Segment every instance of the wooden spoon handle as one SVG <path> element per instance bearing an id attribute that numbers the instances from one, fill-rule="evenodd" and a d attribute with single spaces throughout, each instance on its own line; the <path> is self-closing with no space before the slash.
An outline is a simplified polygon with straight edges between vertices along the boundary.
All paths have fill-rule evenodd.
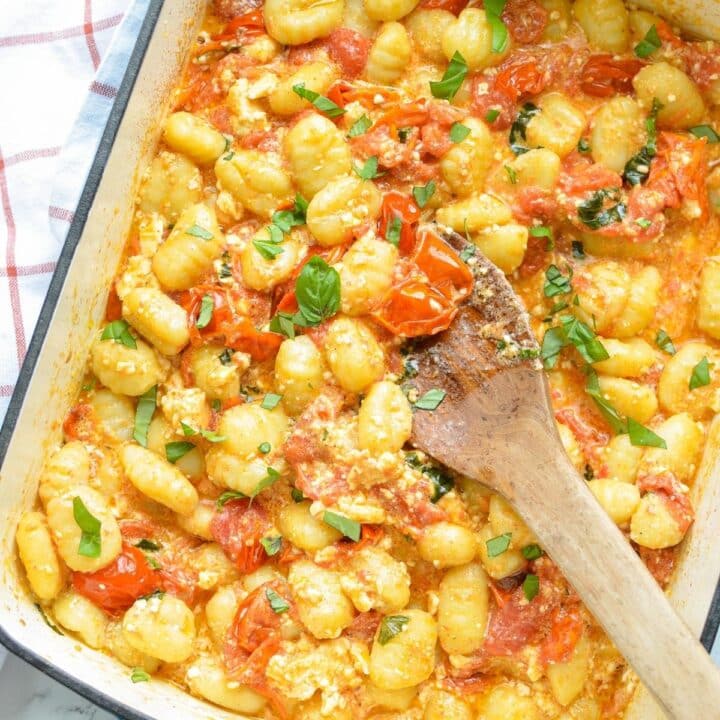
<path id="1" fill-rule="evenodd" d="M 582 598 L 588 608 L 669 716 L 677 720 L 694 720 L 713 717 L 720 712 L 720 674 L 707 653 L 676 614 L 663 593 L 638 556 L 598 503 L 559 445 L 547 439 L 534 457 L 531 451 L 532 443 L 520 451 L 522 460 L 506 467 L 512 492 L 508 498 L 542 540 L 544 548 Z M 538 454 L 547 454 L 546 448 L 558 448 L 555 456 L 544 461 Z"/>

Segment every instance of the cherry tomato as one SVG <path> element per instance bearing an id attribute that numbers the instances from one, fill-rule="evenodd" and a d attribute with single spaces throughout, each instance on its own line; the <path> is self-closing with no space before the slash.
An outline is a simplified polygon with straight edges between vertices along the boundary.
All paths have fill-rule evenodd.
<path id="1" fill-rule="evenodd" d="M 467 265 L 448 244 L 433 232 L 425 231 L 420 234 L 417 247 L 412 260 L 425 274 L 432 286 L 441 292 L 450 300 L 457 301 L 470 293 L 473 285 L 473 276 Z"/>
<path id="2" fill-rule="evenodd" d="M 457 15 L 468 5 L 468 0 L 422 0 L 420 7 L 424 9 L 441 9 L 446 10 L 456 15 Z"/>
<path id="3" fill-rule="evenodd" d="M 264 33 L 265 29 L 262 9 L 258 8 L 232 19 L 225 27 L 221 33 L 212 36 L 212 41 L 223 41 L 236 39 L 239 30 L 243 30 L 243 37 L 246 38 L 254 37 Z"/>
<path id="4" fill-rule="evenodd" d="M 116 290 L 114 282 L 109 293 L 106 306 L 105 317 L 107 321 L 111 322 L 122 318 L 122 305 Z"/>
<path id="5" fill-rule="evenodd" d="M 548 21 L 548 11 L 535 0 L 509 0 L 506 4 L 501 16 L 515 42 L 526 44 L 535 43 L 540 41 Z"/>
<path id="6" fill-rule="evenodd" d="M 387 237 L 388 228 L 392 226 L 393 220 L 400 220 L 401 224 L 399 243 L 400 254 L 406 255 L 413 250 L 415 243 L 415 231 L 414 227 L 420 219 L 420 211 L 413 198 L 396 190 L 392 190 L 385 194 L 381 209 L 378 230 L 380 237 Z"/>
<path id="7" fill-rule="evenodd" d="M 161 574 L 150 567 L 143 552 L 139 549 L 123 543 L 122 552 L 112 564 L 94 573 L 72 572 L 72 582 L 74 589 L 110 615 L 117 615 L 125 611 L 139 598 L 164 588 Z"/>
<path id="8" fill-rule="evenodd" d="M 365 67 L 371 42 L 353 29 L 342 27 L 335 30 L 327 37 L 326 42 L 330 58 L 341 67 L 343 77 L 354 78 L 360 75 Z"/>
<path id="9" fill-rule="evenodd" d="M 252 503 L 247 499 L 238 499 L 227 502 L 219 513 L 214 516 L 210 528 L 212 536 L 220 545 L 226 554 L 236 565 L 242 573 L 247 574 L 252 572 L 261 566 L 267 557 L 260 541 L 271 528 L 271 523 L 265 510 L 256 502 Z"/>
<path id="10" fill-rule="evenodd" d="M 537 95 L 544 90 L 548 82 L 548 76 L 539 65 L 535 58 L 521 58 L 517 61 L 513 61 L 501 68 L 495 78 L 494 90 L 503 94 L 515 102 L 525 95 Z"/>
<path id="11" fill-rule="evenodd" d="M 549 634 L 542 643 L 540 653 L 541 660 L 544 664 L 566 662 L 583 634 L 584 625 L 577 606 L 561 607 L 555 609 Z"/>
<path id="12" fill-rule="evenodd" d="M 581 88 L 587 94 L 598 97 L 610 97 L 618 93 L 624 93 L 628 94 L 632 92 L 632 81 L 636 74 L 644 67 L 645 63 L 635 59 L 615 59 L 611 54 L 598 54 L 590 57 L 583 67 L 581 74 Z"/>

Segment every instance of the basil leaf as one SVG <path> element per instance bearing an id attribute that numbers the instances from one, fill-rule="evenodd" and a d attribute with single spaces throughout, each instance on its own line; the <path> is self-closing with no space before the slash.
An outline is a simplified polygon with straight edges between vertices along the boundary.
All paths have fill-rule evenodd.
<path id="1" fill-rule="evenodd" d="M 544 335 L 542 343 L 540 356 L 543 362 L 544 368 L 548 370 L 552 369 L 556 366 L 561 350 L 568 345 L 563 328 L 559 327 L 548 328 Z"/>
<path id="2" fill-rule="evenodd" d="M 710 364 L 707 357 L 703 357 L 693 369 L 689 383 L 689 389 L 693 390 L 710 384 Z"/>
<path id="3" fill-rule="evenodd" d="M 271 393 L 267 393 L 264 397 L 261 403 L 261 408 L 268 410 L 273 410 L 280 402 L 282 398 L 282 395 Z"/>
<path id="4" fill-rule="evenodd" d="M 540 558 L 542 555 L 542 551 L 539 545 L 535 544 L 531 544 L 522 548 L 522 554 L 525 559 L 530 560 L 534 560 Z"/>
<path id="5" fill-rule="evenodd" d="M 218 357 L 222 364 L 226 366 L 230 365 L 232 362 L 232 358 L 234 353 L 230 348 L 225 348 L 221 354 Z"/>
<path id="6" fill-rule="evenodd" d="M 248 496 L 241 492 L 237 491 L 226 491 L 217 498 L 216 503 L 217 508 L 222 508 L 229 502 L 233 500 L 240 499 L 246 499 Z"/>
<path id="7" fill-rule="evenodd" d="M 433 487 L 433 494 L 431 498 L 431 502 L 436 503 L 454 488 L 454 479 L 435 466 L 424 466 L 421 471 L 432 481 Z"/>
<path id="8" fill-rule="evenodd" d="M 581 154 L 586 154 L 591 152 L 591 147 L 587 139 L 581 138 L 578 142 L 577 146 L 578 152 L 583 153 Z"/>
<path id="9" fill-rule="evenodd" d="M 414 403 L 413 407 L 420 410 L 434 411 L 444 399 L 446 395 L 445 390 L 434 388 L 429 390 Z"/>
<path id="10" fill-rule="evenodd" d="M 264 490 L 273 485 L 280 477 L 280 473 L 269 465 L 267 468 L 267 475 L 262 479 L 258 483 L 250 495 L 251 498 L 254 498 Z"/>
<path id="11" fill-rule="evenodd" d="M 35 607 L 39 612 L 46 625 L 52 630 L 59 635 L 64 636 L 64 633 L 55 625 L 51 622 L 41 605 L 39 603 L 35 603 Z"/>
<path id="12" fill-rule="evenodd" d="M 136 340 L 129 331 L 129 324 L 124 320 L 120 319 L 109 323 L 104 329 L 101 335 L 101 340 L 112 340 L 132 349 L 137 349 Z"/>
<path id="13" fill-rule="evenodd" d="M 597 374 L 594 370 L 589 370 L 585 391 L 591 396 L 599 410 L 612 429 L 617 434 L 624 434 L 627 430 L 627 424 L 618 412 L 602 395 Z"/>
<path id="14" fill-rule="evenodd" d="M 146 671 L 139 667 L 134 667 L 132 671 L 130 678 L 133 683 L 146 682 L 150 681 L 151 677 Z"/>
<path id="15" fill-rule="evenodd" d="M 200 238 L 207 241 L 213 239 L 214 235 L 207 230 L 195 224 L 185 230 L 185 234 Z"/>
<path id="16" fill-rule="evenodd" d="M 284 335 L 289 338 L 294 339 L 295 337 L 295 326 L 293 322 L 293 315 L 289 313 L 280 312 L 270 320 L 269 327 L 270 331 Z"/>
<path id="17" fill-rule="evenodd" d="M 385 238 L 387 241 L 398 248 L 402 229 L 402 222 L 401 218 L 396 216 L 392 218 L 386 229 Z"/>
<path id="18" fill-rule="evenodd" d="M 529 228 L 529 235 L 533 237 L 543 237 L 547 238 L 547 250 L 552 250 L 554 247 L 554 236 L 551 228 L 544 226 L 533 226 Z"/>
<path id="19" fill-rule="evenodd" d="M 275 257 L 284 252 L 284 249 L 279 244 L 272 241 L 268 241 L 256 239 L 252 241 L 254 246 L 265 260 L 273 260 Z"/>
<path id="20" fill-rule="evenodd" d="M 527 574 L 523 583 L 523 593 L 528 601 L 532 601 L 537 595 L 539 591 L 539 579 L 537 575 L 533 574 Z"/>
<path id="21" fill-rule="evenodd" d="M 176 441 L 165 444 L 166 459 L 173 464 L 175 463 L 196 446 L 192 443 L 187 441 Z"/>
<path id="22" fill-rule="evenodd" d="M 346 537 L 356 542 L 361 538 L 361 526 L 358 522 L 341 515 L 326 510 L 323 515 L 323 521 L 340 532 Z"/>
<path id="23" fill-rule="evenodd" d="M 213 443 L 225 441 L 228 438 L 208 429 L 204 429 L 194 430 L 192 427 L 181 421 L 181 427 L 185 436 L 191 436 L 199 434 L 208 441 Z"/>
<path id="24" fill-rule="evenodd" d="M 466 61 L 457 50 L 452 57 L 444 74 L 440 81 L 432 81 L 429 83 L 432 95 L 436 98 L 443 99 L 452 100 L 458 91 L 466 77 L 468 72 L 468 67 Z"/>
<path id="25" fill-rule="evenodd" d="M 466 245 L 466 247 L 461 251 L 459 256 L 462 261 L 466 263 L 473 257 L 477 254 L 477 248 L 473 245 Z"/>
<path id="26" fill-rule="evenodd" d="M 413 129 L 412 127 L 406 127 L 404 128 L 398 128 L 397 132 L 398 134 L 398 138 L 401 143 L 405 144 L 412 133 Z"/>
<path id="27" fill-rule="evenodd" d="M 399 615 L 388 615 L 383 618 L 380 625 L 378 637 L 379 644 L 384 646 L 400 633 L 410 621 L 409 616 Z"/>
<path id="28" fill-rule="evenodd" d="M 353 170 L 362 180 L 370 180 L 376 178 L 378 175 L 378 160 L 377 156 L 371 156 L 365 161 L 364 165 L 360 168 L 353 164 Z"/>
<path id="29" fill-rule="evenodd" d="M 508 177 L 509 182 L 514 185 L 517 184 L 518 180 L 516 171 L 512 167 L 508 165 L 504 165 L 504 169 Z"/>
<path id="30" fill-rule="evenodd" d="M 512 538 L 512 533 L 508 532 L 492 538 L 486 541 L 486 545 L 488 556 L 491 558 L 498 557 L 507 551 L 510 545 Z"/>
<path id="31" fill-rule="evenodd" d="M 207 294 L 202 297 L 200 312 L 195 324 L 198 329 L 204 329 L 211 321 L 214 308 L 214 300 L 212 296 Z"/>
<path id="32" fill-rule="evenodd" d="M 636 224 L 642 228 L 645 229 L 649 228 L 652 224 L 653 223 L 649 220 L 645 218 L 639 218 L 636 220 Z"/>
<path id="33" fill-rule="evenodd" d="M 101 521 L 92 515 L 85 505 L 83 501 L 78 495 L 73 498 L 73 516 L 76 523 L 81 530 L 81 536 L 77 553 L 83 557 L 96 558 L 100 557 L 102 544 L 101 531 L 102 526 Z"/>
<path id="34" fill-rule="evenodd" d="M 491 124 L 495 122 L 495 120 L 500 116 L 500 111 L 496 109 L 490 109 L 486 114 L 485 118 L 486 122 Z"/>
<path id="35" fill-rule="evenodd" d="M 286 612 L 291 608 L 287 601 L 275 592 L 272 588 L 268 587 L 264 592 L 272 610 L 277 614 L 281 614 Z"/>
<path id="36" fill-rule="evenodd" d="M 674 355 L 676 353 L 676 349 L 672 340 L 665 330 L 659 329 L 656 335 L 655 342 L 658 347 L 664 352 L 670 355 Z"/>
<path id="37" fill-rule="evenodd" d="M 364 113 L 363 115 L 354 122 L 347 134 L 348 138 L 356 137 L 366 133 L 373 123 Z"/>
<path id="38" fill-rule="evenodd" d="M 264 442 L 259 445 L 258 446 L 258 451 L 262 454 L 268 454 L 271 450 L 271 444 L 268 442 Z"/>
<path id="39" fill-rule="evenodd" d="M 156 552 L 161 549 L 161 545 L 147 539 L 142 539 L 134 545 L 136 547 L 145 551 L 152 552 Z"/>
<path id="40" fill-rule="evenodd" d="M 297 279 L 295 292 L 299 308 L 299 313 L 309 326 L 318 325 L 338 312 L 340 305 L 340 277 L 338 272 L 327 264 L 322 258 L 315 256 L 309 262 L 305 264 Z"/>
<path id="41" fill-rule="evenodd" d="M 297 488 L 293 487 L 291 490 L 291 497 L 293 501 L 297 503 L 302 502 L 305 498 L 303 493 Z"/>
<path id="42" fill-rule="evenodd" d="M 273 225 L 279 228 L 281 232 L 286 234 L 290 232 L 292 227 L 299 226 L 306 224 L 306 213 L 308 205 L 307 201 L 298 193 L 295 198 L 294 207 L 290 210 L 286 210 L 276 211 L 271 218 Z"/>
<path id="43" fill-rule="evenodd" d="M 277 554 L 280 550 L 282 545 L 282 536 L 273 536 L 271 537 L 265 537 L 261 538 L 260 542 L 268 556 L 273 556 Z"/>
<path id="44" fill-rule="evenodd" d="M 586 257 L 583 243 L 580 241 L 572 241 L 571 245 L 572 247 L 572 254 L 574 258 L 579 259 L 583 259 Z"/>
<path id="45" fill-rule="evenodd" d="M 322 112 L 330 118 L 334 118 L 343 115 L 346 111 L 328 98 L 323 96 L 316 92 L 306 88 L 303 82 L 292 87 L 293 91 L 300 97 L 309 101 L 314 107 Z"/>
<path id="46" fill-rule="evenodd" d="M 655 157 L 657 150 L 657 140 L 656 123 L 657 115 L 662 106 L 655 98 L 654 100 L 650 114 L 645 123 L 648 135 L 645 146 L 627 161 L 623 173 L 623 178 L 632 186 L 638 185 L 646 181 L 650 173 L 652 159 Z"/>
<path id="47" fill-rule="evenodd" d="M 544 296 L 549 298 L 560 295 L 569 294 L 572 290 L 571 280 L 572 276 L 572 271 L 570 268 L 570 274 L 567 278 L 553 263 L 547 269 L 545 273 L 546 281 L 543 288 Z"/>
<path id="48" fill-rule="evenodd" d="M 487 21 L 490 26 L 492 33 L 492 51 L 495 53 L 502 53 L 507 49 L 508 43 L 508 30 L 501 18 L 502 13 L 506 4 L 506 0 L 484 0 L 484 5 Z"/>
<path id="49" fill-rule="evenodd" d="M 634 51 L 637 57 L 642 58 L 647 58 L 661 47 L 661 41 L 655 24 L 653 24 L 646 33 L 642 41 L 635 46 Z"/>
<path id="50" fill-rule="evenodd" d="M 706 138 L 710 144 L 715 144 L 720 142 L 720 137 L 716 131 L 710 126 L 705 124 L 696 126 L 689 129 L 689 132 L 698 138 Z"/>
<path id="51" fill-rule="evenodd" d="M 412 188 L 412 194 L 416 203 L 421 209 L 425 207 L 436 190 L 436 186 L 435 182 L 431 180 L 424 186 L 416 186 Z"/>
<path id="52" fill-rule="evenodd" d="M 609 355 L 593 330 L 586 324 L 573 316 L 562 316 L 560 319 L 567 342 L 575 346 L 578 351 L 586 362 L 591 363 L 597 362 L 608 359 Z"/>
<path id="53" fill-rule="evenodd" d="M 232 277 L 232 271 L 230 263 L 230 256 L 228 252 L 224 252 L 221 258 L 221 264 L 218 276 L 220 279 L 224 279 Z"/>
<path id="54" fill-rule="evenodd" d="M 147 437 L 148 429 L 156 407 L 157 393 L 157 386 L 153 386 L 139 398 L 136 410 L 134 426 L 133 439 L 144 447 L 147 447 Z"/>
<path id="55" fill-rule="evenodd" d="M 667 449 L 666 441 L 654 432 L 628 416 L 627 423 L 628 434 L 631 444 L 635 446 L 642 446 L 657 447 Z"/>
<path id="56" fill-rule="evenodd" d="M 451 141 L 456 144 L 461 142 L 469 136 L 471 132 L 471 129 L 459 122 L 454 122 L 451 127 L 449 132 L 449 136 Z"/>
<path id="57" fill-rule="evenodd" d="M 620 202 L 611 207 L 604 209 L 605 200 L 608 198 L 612 200 L 618 200 L 620 196 L 620 188 L 612 188 L 598 190 L 588 199 L 582 202 L 578 206 L 578 218 L 589 228 L 595 230 L 622 221 L 626 214 L 627 208 L 625 204 Z"/>
<path id="58" fill-rule="evenodd" d="M 522 107 L 510 130 L 509 141 L 512 152 L 517 155 L 527 152 L 530 149 L 525 145 L 526 141 L 526 133 L 527 127 L 531 119 L 540 112 L 540 108 L 532 103 L 526 102 Z"/>

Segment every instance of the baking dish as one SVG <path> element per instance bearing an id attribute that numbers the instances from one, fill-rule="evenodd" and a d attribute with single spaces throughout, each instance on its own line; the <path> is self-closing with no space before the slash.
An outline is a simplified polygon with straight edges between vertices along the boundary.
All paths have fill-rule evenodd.
<path id="1" fill-rule="evenodd" d="M 49 629 L 25 592 L 15 558 L 13 538 L 17 518 L 32 502 L 36 487 L 29 479 L 37 477 L 44 450 L 59 441 L 61 417 L 78 388 L 90 339 L 100 325 L 108 286 L 114 274 L 133 208 L 129 201 L 121 206 L 119 198 L 133 198 L 137 168 L 143 167 L 152 148 L 170 86 L 177 75 L 204 4 L 201 0 L 156 0 L 150 8 L 51 286 L 1 435 L 0 507 L 7 522 L 0 532 L 0 640 L 20 656 L 105 708 L 128 718 L 167 718 L 179 715 L 190 718 L 239 717 L 203 703 L 164 683 L 130 685 L 125 667 Z M 707 454 L 696 485 L 703 492 L 694 529 L 684 545 L 681 566 L 671 590 L 672 599 L 692 629 L 710 646 L 720 621 L 720 595 L 716 590 L 720 561 L 712 545 L 720 527 L 720 470 L 717 449 L 720 443 L 720 421 L 712 426 Z M 662 10 L 689 28 L 720 36 L 720 7 L 715 3 L 662 3 Z M 635 720 L 662 717 L 642 691 L 626 716 Z"/>

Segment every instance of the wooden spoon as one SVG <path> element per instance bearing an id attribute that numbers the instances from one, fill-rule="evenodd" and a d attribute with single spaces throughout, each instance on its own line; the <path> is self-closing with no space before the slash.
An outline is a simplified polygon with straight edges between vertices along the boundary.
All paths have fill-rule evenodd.
<path id="1" fill-rule="evenodd" d="M 653 577 L 591 493 L 565 453 L 555 425 L 545 375 L 537 358 L 538 346 L 530 328 L 528 315 L 501 271 L 478 253 L 473 269 L 476 286 L 449 329 L 416 345 L 411 352 L 419 371 L 413 381 L 421 395 L 434 387 L 447 392 L 437 410 L 415 412 L 412 444 L 445 465 L 503 495 L 522 516 L 556 564 L 670 718 L 685 720 L 720 718 L 720 674 L 707 653 L 676 614 Z M 444 236 L 458 252 L 468 245 L 458 234 Z"/>

